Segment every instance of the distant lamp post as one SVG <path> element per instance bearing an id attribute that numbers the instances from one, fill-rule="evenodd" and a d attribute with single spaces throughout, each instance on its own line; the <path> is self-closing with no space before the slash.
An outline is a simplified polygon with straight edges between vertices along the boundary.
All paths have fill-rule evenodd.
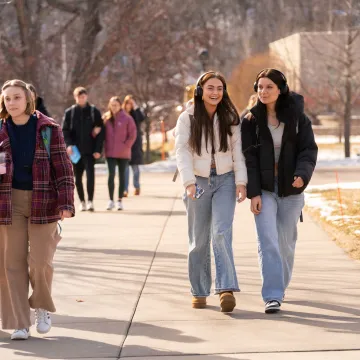
<path id="1" fill-rule="evenodd" d="M 209 54 L 208 50 L 204 48 L 200 50 L 198 55 L 202 68 L 202 72 L 206 72 L 208 67 L 209 59 Z"/>

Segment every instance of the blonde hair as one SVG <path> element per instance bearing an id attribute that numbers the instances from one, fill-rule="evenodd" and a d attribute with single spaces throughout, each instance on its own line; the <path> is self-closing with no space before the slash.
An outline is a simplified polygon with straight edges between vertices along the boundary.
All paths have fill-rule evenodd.
<path id="1" fill-rule="evenodd" d="M 25 110 L 25 114 L 30 115 L 34 113 L 35 111 L 35 103 L 33 99 L 31 94 L 31 90 L 29 89 L 28 84 L 21 80 L 15 79 L 13 80 L 9 80 L 5 82 L 2 88 L 0 99 L 0 118 L 5 119 L 7 119 L 10 115 L 7 110 L 5 105 L 4 94 L 4 90 L 10 87 L 18 87 L 22 89 L 24 91 L 27 103 L 26 109 Z"/>
<path id="2" fill-rule="evenodd" d="M 83 87 L 76 87 L 73 92 L 73 94 L 75 97 L 83 94 L 87 94 L 87 90 Z"/>
<path id="3" fill-rule="evenodd" d="M 114 96 L 110 98 L 108 105 L 108 111 L 103 114 L 103 119 L 105 124 L 108 120 L 114 119 L 114 115 L 111 110 L 110 103 L 113 101 L 117 101 L 119 103 L 120 107 L 122 107 L 122 103 L 121 102 L 120 97 L 116 96 Z"/>
<path id="4" fill-rule="evenodd" d="M 126 111 L 126 106 L 132 99 L 133 101 L 133 95 L 129 94 L 130 95 L 126 95 L 124 99 L 123 104 L 122 106 L 125 111 Z"/>

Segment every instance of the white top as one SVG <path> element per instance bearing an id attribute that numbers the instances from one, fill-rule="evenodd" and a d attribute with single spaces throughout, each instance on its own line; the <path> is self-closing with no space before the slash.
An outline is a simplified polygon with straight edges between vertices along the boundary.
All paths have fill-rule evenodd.
<path id="1" fill-rule="evenodd" d="M 284 123 L 280 122 L 280 124 L 275 126 L 270 124 L 268 124 L 273 140 L 274 146 L 275 164 L 277 164 L 279 160 L 281 148 L 283 132 L 284 132 Z"/>
<path id="2" fill-rule="evenodd" d="M 202 143 L 201 156 L 199 156 L 189 147 L 190 127 L 190 114 L 193 114 L 194 109 L 193 106 L 189 106 L 179 117 L 175 131 L 175 144 L 177 165 L 182 181 L 184 188 L 191 184 L 195 184 L 195 175 L 208 178 L 210 176 L 210 172 L 212 153 L 211 149 L 206 150 L 205 134 L 203 134 Z M 221 152 L 218 150 L 220 141 L 219 137 L 218 122 L 217 114 L 215 114 L 214 121 L 214 142 L 215 152 L 214 156 L 216 167 L 216 171 L 218 175 L 224 174 L 231 171 L 235 172 L 235 181 L 237 185 L 247 185 L 247 171 L 245 163 L 245 159 L 242 152 L 241 141 L 240 126 L 232 126 L 232 136 L 228 136 L 229 147 L 227 152 Z"/>

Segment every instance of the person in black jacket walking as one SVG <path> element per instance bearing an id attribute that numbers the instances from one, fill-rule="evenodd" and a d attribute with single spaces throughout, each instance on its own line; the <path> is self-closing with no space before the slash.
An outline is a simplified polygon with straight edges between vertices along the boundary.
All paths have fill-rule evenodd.
<path id="1" fill-rule="evenodd" d="M 279 311 L 286 290 L 291 280 L 297 236 L 297 225 L 304 203 L 304 196 L 303 192 L 310 181 L 316 164 L 318 150 L 315 141 L 311 123 L 304 113 L 302 96 L 289 91 L 285 74 L 275 69 L 264 69 L 257 76 L 253 87 L 258 96 L 258 101 L 242 121 L 242 147 L 246 161 L 248 176 L 247 195 L 251 202 L 251 211 L 255 214 L 255 218 L 258 240 L 259 261 L 263 280 L 262 293 L 266 313 L 274 313 Z"/>
<path id="2" fill-rule="evenodd" d="M 103 123 L 100 111 L 95 106 L 88 103 L 88 97 L 86 89 L 82 87 L 79 87 L 74 90 L 74 96 L 76 104 L 65 110 L 63 125 L 63 131 L 68 153 L 70 156 L 72 153 L 72 146 L 76 145 L 81 155 L 80 160 L 74 166 L 74 171 L 77 191 L 81 202 L 80 207 L 80 211 L 94 211 L 93 201 L 95 180 L 95 160 L 100 158 L 102 150 L 104 139 Z M 86 171 L 87 179 L 87 184 L 88 202 L 86 205 L 82 179 L 84 171 Z"/>
<path id="3" fill-rule="evenodd" d="M 31 91 L 32 97 L 35 103 L 35 110 L 37 110 L 41 112 L 43 114 L 49 117 L 50 117 L 50 115 L 44 103 L 44 99 L 39 96 L 38 95 L 35 87 L 31 84 L 27 84 L 29 90 Z"/>
<path id="4" fill-rule="evenodd" d="M 125 178 L 125 186 L 124 197 L 128 196 L 129 178 L 129 165 L 131 166 L 133 174 L 133 185 L 135 189 L 134 195 L 140 195 L 140 170 L 139 165 L 143 164 L 142 134 L 141 127 L 141 123 L 144 121 L 145 117 L 137 104 L 134 99 L 132 95 L 127 95 L 124 100 L 123 105 L 123 109 L 134 119 L 137 129 L 137 137 L 135 142 L 132 147 L 131 159 L 126 169 Z"/>

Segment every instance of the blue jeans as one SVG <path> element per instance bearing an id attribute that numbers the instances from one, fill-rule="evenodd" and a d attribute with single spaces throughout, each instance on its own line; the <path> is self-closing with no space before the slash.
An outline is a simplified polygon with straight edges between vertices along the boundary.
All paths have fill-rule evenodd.
<path id="1" fill-rule="evenodd" d="M 134 188 L 139 189 L 140 189 L 140 170 L 139 165 L 131 165 L 132 170 L 133 174 L 133 184 Z M 126 167 L 125 174 L 125 191 L 128 192 L 129 185 L 130 169 L 129 171 L 130 166 L 129 165 Z"/>
<path id="2" fill-rule="evenodd" d="M 262 208 L 260 214 L 255 216 L 256 227 L 258 240 L 258 253 L 263 283 L 262 290 L 262 295 L 264 302 L 275 300 L 282 302 L 284 293 L 290 282 L 292 274 L 294 261 L 295 249 L 297 238 L 297 225 L 304 203 L 304 194 L 294 195 L 283 197 L 277 195 L 278 191 L 277 182 L 275 182 L 275 192 L 262 191 L 261 199 L 262 201 Z"/>
<path id="3" fill-rule="evenodd" d="M 196 177 L 197 184 L 206 191 L 199 199 L 193 200 L 184 195 L 184 202 L 186 207 L 188 220 L 189 249 L 188 260 L 188 270 L 191 287 L 191 293 L 196 297 L 205 297 L 210 295 L 212 281 L 211 274 L 211 266 L 210 243 L 212 239 L 213 250 L 215 259 L 216 276 L 215 283 L 215 294 L 225 291 L 240 291 L 239 288 L 235 269 L 232 246 L 232 230 L 236 199 L 236 190 L 234 173 L 230 172 L 222 175 L 218 175 L 212 170 L 210 178 Z"/>

